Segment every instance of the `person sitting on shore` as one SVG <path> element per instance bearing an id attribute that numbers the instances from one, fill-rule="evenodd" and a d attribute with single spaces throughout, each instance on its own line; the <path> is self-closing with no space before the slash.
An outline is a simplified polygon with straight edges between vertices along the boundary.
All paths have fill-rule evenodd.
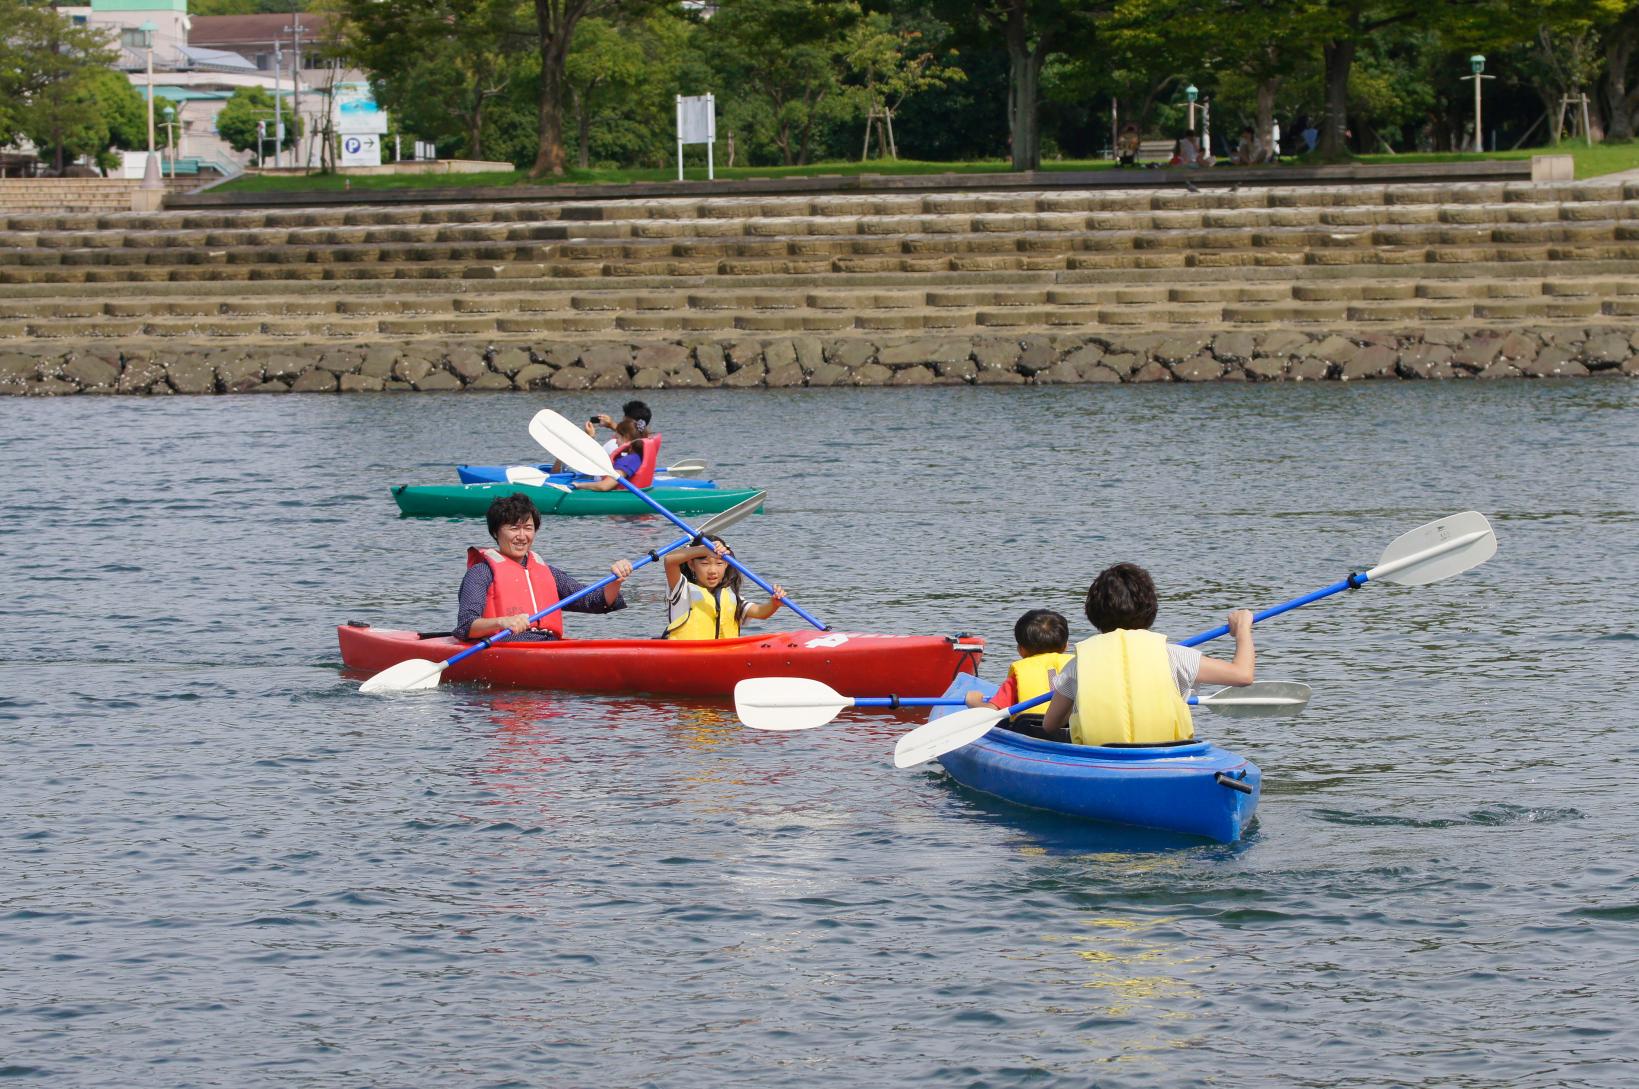
<path id="1" fill-rule="evenodd" d="M 1043 725 L 1049 736 L 1068 727 L 1072 743 L 1087 745 L 1156 745 L 1188 740 L 1195 735 L 1186 696 L 1198 683 L 1238 686 L 1250 684 L 1255 680 L 1255 651 L 1250 610 L 1231 611 L 1227 621 L 1236 644 L 1234 659 L 1228 662 L 1203 656 L 1198 650 L 1167 643 L 1165 636 L 1148 630 L 1158 611 L 1157 592 L 1149 573 L 1135 564 L 1121 563 L 1103 570 L 1089 587 L 1085 603 L 1086 615 L 1101 634 L 1077 644 L 1073 658 L 1057 676 Z"/>
<path id="2" fill-rule="evenodd" d="M 1117 166 L 1122 167 L 1132 166 L 1136 164 L 1141 145 L 1140 133 L 1138 127 L 1135 123 L 1129 122 L 1122 128 L 1115 147 Z"/>
<path id="3" fill-rule="evenodd" d="M 586 587 L 543 561 L 532 549 L 542 516 L 527 495 L 516 493 L 495 499 L 487 511 L 487 523 L 495 548 L 468 548 L 468 567 L 458 592 L 458 614 L 453 634 L 457 639 L 477 641 L 508 629 L 520 640 L 550 640 L 563 638 L 562 612 L 605 613 L 626 608 L 620 588 L 633 571 L 629 560 L 616 561 L 609 570 L 619 578 L 598 594 L 591 594 L 540 620 L 531 622 L 529 617 Z"/>
<path id="4" fill-rule="evenodd" d="M 1241 130 L 1239 139 L 1231 161 L 1235 165 L 1252 165 L 1260 161 L 1257 143 L 1253 130 L 1249 125 Z"/>
<path id="5" fill-rule="evenodd" d="M 987 700 L 978 692 L 967 693 L 966 702 L 970 708 L 985 705 L 1001 709 L 1045 695 L 1050 691 L 1058 674 L 1073 658 L 1068 652 L 1069 631 L 1067 619 L 1059 612 L 1043 609 L 1032 609 L 1023 614 L 1015 624 L 1014 632 L 1019 658 L 1010 665 L 1007 677 L 994 695 Z M 1033 709 L 1004 720 L 1000 725 L 1009 730 L 1048 740 L 1069 741 L 1068 732 L 1060 730 L 1060 736 L 1049 736 L 1043 727 L 1044 716 L 1041 710 Z"/>

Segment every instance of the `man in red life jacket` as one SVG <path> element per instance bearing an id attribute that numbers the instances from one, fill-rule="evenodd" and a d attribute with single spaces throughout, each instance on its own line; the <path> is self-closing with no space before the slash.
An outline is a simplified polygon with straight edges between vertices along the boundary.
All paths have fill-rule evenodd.
<path id="1" fill-rule="evenodd" d="M 468 548 L 468 569 L 460 587 L 455 637 L 477 641 L 508 628 L 520 639 L 558 639 L 563 637 L 562 611 L 604 613 L 626 608 L 620 589 L 633 568 L 623 559 L 611 565 L 611 572 L 619 577 L 599 594 L 589 595 L 530 625 L 529 617 L 581 590 L 585 586 L 542 561 L 531 549 L 542 517 L 528 496 L 518 493 L 495 499 L 487 513 L 487 523 L 496 548 Z"/>

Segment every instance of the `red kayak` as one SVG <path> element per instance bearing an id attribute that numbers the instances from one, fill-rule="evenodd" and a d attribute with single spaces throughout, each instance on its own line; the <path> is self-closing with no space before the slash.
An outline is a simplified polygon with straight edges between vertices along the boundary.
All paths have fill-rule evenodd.
<path id="1" fill-rule="evenodd" d="M 451 666 L 444 675 L 446 681 L 483 683 L 499 687 L 549 689 L 605 693 L 646 693 L 728 697 L 739 680 L 766 676 L 799 677 L 821 681 L 847 696 L 938 696 L 959 673 L 975 674 L 985 646 L 982 638 L 967 636 L 947 637 L 804 631 L 697 641 L 627 639 L 502 643 Z M 341 653 L 346 669 L 372 674 L 410 658 L 443 661 L 471 644 L 445 636 L 421 638 L 416 632 L 349 625 L 337 627 Z"/>

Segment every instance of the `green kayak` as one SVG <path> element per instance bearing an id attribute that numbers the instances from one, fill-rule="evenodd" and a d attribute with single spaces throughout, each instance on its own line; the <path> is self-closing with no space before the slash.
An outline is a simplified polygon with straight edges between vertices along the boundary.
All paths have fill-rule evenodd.
<path id="1" fill-rule="evenodd" d="M 655 513 L 650 507 L 625 489 L 606 492 L 582 490 L 567 492 L 555 488 L 506 483 L 478 483 L 470 484 L 417 486 L 399 485 L 390 489 L 403 515 L 429 517 L 483 517 L 495 498 L 519 492 L 529 496 L 543 515 L 634 515 Z M 755 496 L 755 489 L 686 489 L 652 488 L 646 493 L 675 514 L 719 513 Z"/>

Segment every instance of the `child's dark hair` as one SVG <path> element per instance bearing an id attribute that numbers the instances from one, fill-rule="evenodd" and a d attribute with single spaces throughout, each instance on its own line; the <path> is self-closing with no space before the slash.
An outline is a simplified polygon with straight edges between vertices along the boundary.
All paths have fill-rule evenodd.
<path id="1" fill-rule="evenodd" d="M 743 620 L 745 611 L 748 605 L 741 592 L 742 577 L 738 569 L 729 564 L 718 587 L 733 591 L 736 602 L 735 621 L 738 626 Z M 685 579 L 698 585 L 691 566 L 685 562 L 681 569 L 681 573 Z M 706 535 L 704 541 L 722 544 L 731 556 L 732 551 L 720 537 L 715 535 Z"/>
<path id="2" fill-rule="evenodd" d="M 1158 607 L 1157 593 L 1152 578 L 1145 569 L 1133 563 L 1120 563 L 1107 568 L 1098 574 L 1089 589 L 1084 603 L 1087 619 L 1101 632 L 1123 629 L 1147 630 L 1154 622 Z"/>
<path id="3" fill-rule="evenodd" d="M 1023 614 L 1016 623 L 1014 629 L 1015 641 L 1024 654 L 1031 655 L 1066 651 L 1069 639 L 1068 621 L 1063 615 L 1055 611 L 1043 609 L 1033 609 Z"/>
<path id="4" fill-rule="evenodd" d="M 645 431 L 652 420 L 652 412 L 644 402 L 637 400 L 633 400 L 623 404 L 622 411 L 624 416 L 642 424 Z"/>
<path id="5" fill-rule="evenodd" d="M 502 526 L 530 519 L 537 530 L 540 526 L 541 515 L 530 497 L 522 493 L 514 493 L 493 500 L 487 511 L 486 518 L 490 536 L 495 537 Z"/>

